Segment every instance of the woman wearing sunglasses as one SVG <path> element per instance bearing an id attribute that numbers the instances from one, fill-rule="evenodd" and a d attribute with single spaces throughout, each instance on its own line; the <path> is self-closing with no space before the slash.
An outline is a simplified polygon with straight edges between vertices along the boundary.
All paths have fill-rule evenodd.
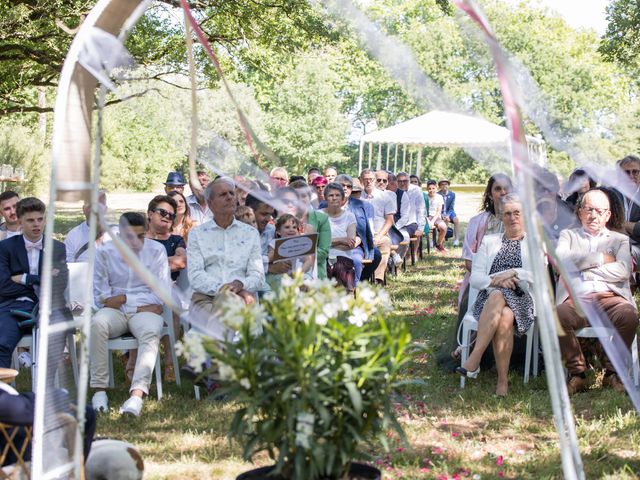
<path id="1" fill-rule="evenodd" d="M 147 212 L 148 218 L 148 227 L 146 238 L 154 240 L 162 244 L 165 248 L 168 257 L 172 280 L 175 281 L 186 266 L 186 245 L 182 236 L 173 234 L 173 230 L 176 219 L 177 204 L 175 199 L 168 195 L 158 195 L 150 201 Z M 164 381 L 175 381 L 175 371 L 171 361 L 171 356 L 167 355 L 165 362 Z M 170 351 L 169 339 L 167 335 L 161 339 L 166 353 Z M 130 353 L 127 371 L 135 365 L 135 354 Z M 174 314 L 174 331 L 179 332 L 179 320 Z"/>

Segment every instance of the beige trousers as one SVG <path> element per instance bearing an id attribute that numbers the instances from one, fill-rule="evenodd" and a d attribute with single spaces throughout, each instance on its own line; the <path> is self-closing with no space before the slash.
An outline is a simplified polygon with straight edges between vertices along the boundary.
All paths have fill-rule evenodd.
<path id="1" fill-rule="evenodd" d="M 380 250 L 381 254 L 381 261 L 379 265 L 375 271 L 375 280 L 384 280 L 385 273 L 388 265 L 388 261 L 390 256 L 391 246 L 391 241 L 388 236 L 384 236 L 380 241 L 375 241 L 375 246 Z"/>
<path id="2" fill-rule="evenodd" d="M 158 353 L 160 336 L 163 326 L 163 318 L 159 315 L 149 312 L 143 312 L 132 314 L 126 314 L 121 311 L 112 308 L 104 307 L 93 316 L 92 321 L 90 340 L 90 386 L 94 388 L 107 388 L 109 383 L 108 358 L 109 353 L 107 343 L 110 338 L 115 338 L 130 332 L 138 341 L 138 352 L 130 390 L 139 389 L 147 395 Z"/>

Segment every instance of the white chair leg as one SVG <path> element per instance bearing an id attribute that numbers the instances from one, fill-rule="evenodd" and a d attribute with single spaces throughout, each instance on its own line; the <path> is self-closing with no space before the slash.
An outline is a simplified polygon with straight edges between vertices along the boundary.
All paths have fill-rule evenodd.
<path id="1" fill-rule="evenodd" d="M 539 327 L 536 321 L 534 325 L 533 356 L 533 376 L 536 377 L 538 376 L 539 364 Z"/>
<path id="2" fill-rule="evenodd" d="M 201 399 L 200 394 L 200 387 L 196 385 L 194 387 L 194 393 L 195 399 L 199 401 Z"/>
<path id="3" fill-rule="evenodd" d="M 155 368 L 156 374 L 156 379 L 157 397 L 160 401 L 163 395 L 162 384 L 162 374 L 160 360 L 160 353 L 159 351 L 156 360 Z"/>
<path id="4" fill-rule="evenodd" d="M 31 348 L 32 366 L 31 370 L 32 376 L 32 392 L 36 392 L 37 378 L 37 346 L 39 333 L 39 329 L 34 327 L 32 333 L 32 343 Z"/>
<path id="5" fill-rule="evenodd" d="M 175 347 L 176 339 L 176 333 L 174 329 L 173 316 L 171 319 L 171 323 L 168 327 L 169 333 L 169 340 L 171 352 L 170 353 L 174 368 L 175 377 L 176 385 L 181 387 L 180 367 L 178 362 L 178 358 Z M 167 354 L 167 352 L 164 353 Z"/>
<path id="6" fill-rule="evenodd" d="M 534 325 L 533 323 L 526 333 L 527 340 L 526 343 L 525 361 L 524 374 L 524 383 L 527 384 L 529 380 L 529 377 L 531 369 L 532 349 L 533 345 L 534 329 Z"/>
<path id="7" fill-rule="evenodd" d="M 79 374 L 77 354 L 76 350 L 75 337 L 73 333 L 67 334 L 67 348 L 69 352 L 74 380 L 77 389 L 78 383 Z"/>
<path id="8" fill-rule="evenodd" d="M 634 384 L 636 387 L 640 387 L 640 364 L 638 352 L 638 338 L 636 334 L 633 341 L 631 350 L 632 354 L 632 368 Z"/>
<path id="9" fill-rule="evenodd" d="M 108 350 L 108 356 L 109 376 L 109 387 L 113 389 L 115 385 L 114 380 L 113 358 L 113 350 Z"/>
<path id="10" fill-rule="evenodd" d="M 463 365 L 467 360 L 469 356 L 470 344 L 470 338 L 472 330 L 468 327 L 470 326 L 463 319 L 462 343 L 460 359 L 461 359 L 461 365 Z M 464 390 L 465 384 L 465 377 L 461 375 L 460 380 L 460 388 Z"/>

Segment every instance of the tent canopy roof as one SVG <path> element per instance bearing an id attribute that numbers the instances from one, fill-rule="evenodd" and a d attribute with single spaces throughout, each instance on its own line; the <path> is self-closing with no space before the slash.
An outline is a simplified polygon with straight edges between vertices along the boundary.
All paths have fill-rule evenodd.
<path id="1" fill-rule="evenodd" d="M 510 133 L 508 129 L 494 124 L 483 119 L 457 113 L 440 111 L 433 111 L 394 126 L 367 134 L 361 138 L 361 142 L 411 145 L 422 146 L 453 147 L 504 147 L 509 145 Z M 527 135 L 528 144 L 540 144 L 544 141 Z"/>

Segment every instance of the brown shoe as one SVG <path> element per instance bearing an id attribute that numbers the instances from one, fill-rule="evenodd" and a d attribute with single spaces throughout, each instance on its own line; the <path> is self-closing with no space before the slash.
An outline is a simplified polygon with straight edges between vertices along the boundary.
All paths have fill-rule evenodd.
<path id="1" fill-rule="evenodd" d="M 604 387 L 612 388 L 614 390 L 621 393 L 625 393 L 626 389 L 623 383 L 620 379 L 617 374 L 613 373 L 614 374 L 607 375 L 603 378 L 602 385 Z"/>
<path id="2" fill-rule="evenodd" d="M 583 378 L 576 375 L 572 375 L 567 383 L 567 389 L 570 396 L 576 393 L 581 392 L 588 390 L 589 386 L 587 378 Z"/>

